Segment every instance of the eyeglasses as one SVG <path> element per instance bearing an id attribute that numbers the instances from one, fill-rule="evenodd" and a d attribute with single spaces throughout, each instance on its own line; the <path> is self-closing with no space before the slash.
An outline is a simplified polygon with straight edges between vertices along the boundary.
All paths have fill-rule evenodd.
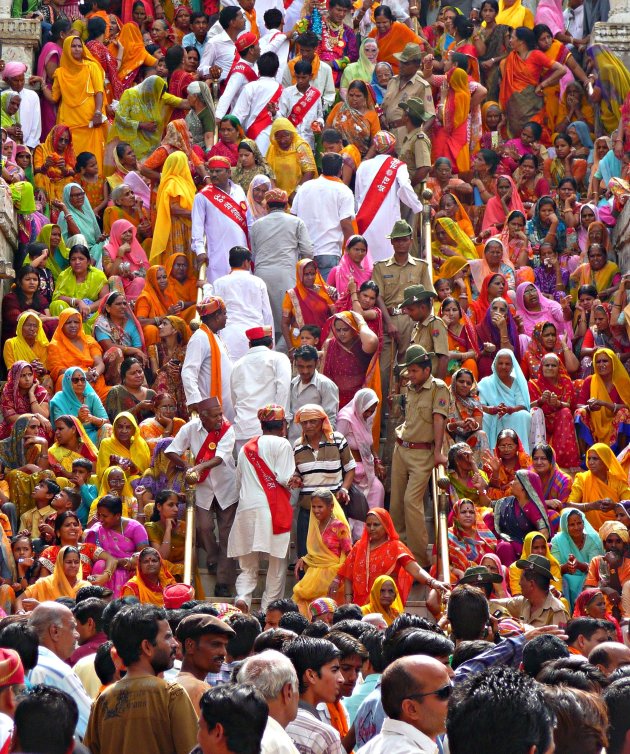
<path id="1" fill-rule="evenodd" d="M 405 698 L 413 699 L 425 697 L 434 695 L 441 701 L 445 701 L 449 699 L 453 691 L 453 687 L 451 683 L 450 683 L 434 691 L 428 692 L 420 693 L 409 695 Z"/>
<path id="2" fill-rule="evenodd" d="M 72 377 L 71 380 L 74 383 L 86 382 L 86 378 L 83 376 L 79 376 L 81 377 Z"/>

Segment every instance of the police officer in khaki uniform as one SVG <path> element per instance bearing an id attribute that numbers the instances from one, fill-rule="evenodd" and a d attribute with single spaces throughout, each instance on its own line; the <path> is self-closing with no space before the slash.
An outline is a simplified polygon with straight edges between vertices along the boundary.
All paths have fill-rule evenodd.
<path id="1" fill-rule="evenodd" d="M 441 379 L 445 378 L 447 370 L 449 349 L 447 328 L 442 319 L 436 316 L 433 309 L 433 298 L 437 297 L 433 289 L 428 290 L 422 285 L 413 285 L 404 290 L 404 297 L 401 308 L 415 324 L 411 337 L 411 343 L 419 345 L 433 354 L 432 361 L 432 371 L 435 376 Z"/>
<path id="2" fill-rule="evenodd" d="M 399 151 L 399 158 L 405 162 L 408 168 L 410 179 L 416 193 L 420 196 L 421 185 L 428 175 L 432 165 L 431 154 L 431 141 L 423 129 L 423 124 L 433 117 L 427 113 L 423 100 L 413 97 L 400 104 L 400 108 L 403 112 L 402 120 L 406 133 Z"/>
<path id="3" fill-rule="evenodd" d="M 420 345 L 412 345 L 406 350 L 405 361 L 401 365 L 406 371 L 408 384 L 403 391 L 405 398 L 405 421 L 396 428 L 396 442 L 392 457 L 390 512 L 396 530 L 421 565 L 429 565 L 430 559 L 427 553 L 428 539 L 424 511 L 424 497 L 434 466 L 448 463 L 442 449 L 449 404 L 449 390 L 443 381 L 431 376 L 431 355 Z"/>
<path id="4" fill-rule="evenodd" d="M 421 66 L 423 55 L 421 47 L 414 43 L 408 43 L 401 52 L 394 55 L 400 62 L 399 75 L 393 77 L 389 83 L 383 101 L 382 106 L 388 130 L 393 130 L 398 144 L 402 144 L 405 134 L 403 123 L 403 112 L 399 106 L 410 98 L 417 98 L 423 101 L 428 117 L 423 128 L 428 131 L 436 113 L 430 84 L 421 75 Z"/>
<path id="5" fill-rule="evenodd" d="M 372 274 L 372 279 L 378 286 L 380 292 L 377 303 L 383 315 L 384 328 L 383 345 L 380 362 L 383 396 L 388 396 L 390 366 L 392 362 L 392 350 L 403 355 L 411 341 L 413 324 L 410 318 L 399 310 L 404 298 L 404 289 L 411 285 L 420 284 L 426 289 L 432 290 L 432 277 L 427 263 L 411 256 L 410 252 L 413 241 L 413 232 L 411 227 L 405 220 L 398 220 L 389 235 L 395 254 L 389 259 L 376 262 Z"/>

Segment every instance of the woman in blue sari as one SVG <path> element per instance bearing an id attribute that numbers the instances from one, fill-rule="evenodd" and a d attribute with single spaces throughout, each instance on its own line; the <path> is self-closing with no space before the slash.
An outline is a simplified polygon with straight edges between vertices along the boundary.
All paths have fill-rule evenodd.
<path id="1" fill-rule="evenodd" d="M 84 190 L 78 183 L 68 183 L 63 190 L 63 207 L 58 219 L 58 223 L 67 246 L 70 248 L 78 243 L 85 243 L 90 251 L 90 255 L 98 267 L 102 268 L 102 261 L 103 243 L 106 237 L 101 231 L 95 214 Z M 76 240 L 75 236 L 82 236 L 84 240 Z"/>
<path id="2" fill-rule="evenodd" d="M 527 381 L 512 350 L 500 349 L 497 354 L 492 365 L 492 374 L 480 380 L 478 384 L 479 398 L 486 407 L 483 418 L 483 429 L 487 434 L 491 449 L 494 450 L 499 432 L 503 429 L 513 429 L 520 438 L 525 452 L 529 454 L 529 438 L 531 422 L 530 400 Z"/>
<path id="3" fill-rule="evenodd" d="M 53 426 L 56 419 L 63 415 L 71 415 L 79 418 L 88 436 L 95 445 L 99 443 L 99 431 L 103 425 L 109 422 L 108 416 L 99 397 L 86 379 L 86 375 L 81 367 L 68 367 L 64 373 L 62 380 L 62 389 L 54 395 L 50 402 L 50 419 Z"/>

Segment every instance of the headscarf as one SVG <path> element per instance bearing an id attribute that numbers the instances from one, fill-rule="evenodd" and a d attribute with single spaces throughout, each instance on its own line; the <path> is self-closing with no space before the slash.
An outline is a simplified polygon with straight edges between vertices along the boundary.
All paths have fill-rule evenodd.
<path id="1" fill-rule="evenodd" d="M 465 266 L 469 264 L 469 260 L 463 257 L 457 256 L 447 257 L 438 271 L 434 272 L 434 282 L 445 279 L 453 279 Z"/>
<path id="2" fill-rule="evenodd" d="M 94 444 L 88 435 L 83 425 L 79 419 L 71 414 L 69 414 L 80 441 L 81 441 L 82 445 L 79 450 L 80 455 L 94 463 L 97 459 L 97 450 Z M 62 447 L 56 442 L 51 446 L 50 451 L 54 454 L 53 448 L 57 448 Z"/>
<path id="3" fill-rule="evenodd" d="M 581 559 L 583 556 L 581 552 L 570 535 L 568 527 L 568 519 L 570 515 L 575 514 L 579 515 L 584 525 L 584 533 L 585 541 L 583 549 L 589 545 L 600 554 L 604 554 L 599 536 L 597 532 L 591 525 L 583 512 L 575 508 L 569 507 L 562 510 L 560 517 L 559 530 L 557 534 L 553 537 L 552 546 L 557 552 L 561 563 L 566 563 L 570 555 L 574 555 L 577 559 Z"/>
<path id="4" fill-rule="evenodd" d="M 272 183 L 269 177 L 265 175 L 257 174 L 251 181 L 247 190 L 247 203 L 253 220 L 256 220 L 267 215 L 269 211 L 265 200 L 264 198 L 262 203 L 257 202 L 254 197 L 253 190 L 261 186 L 265 186 L 271 189 Z"/>
<path id="5" fill-rule="evenodd" d="M 487 124 L 487 116 L 488 112 L 491 108 L 495 108 L 502 112 L 501 106 L 498 102 L 489 100 L 491 101 L 485 101 L 481 108 L 482 128 L 484 133 L 491 132 Z"/>
<path id="6" fill-rule="evenodd" d="M 146 276 L 145 285 L 136 302 L 136 310 L 141 299 L 146 299 L 149 305 L 150 316 L 156 317 L 165 316 L 169 307 L 176 304 L 178 300 L 168 286 L 163 292 L 160 288 L 157 279 L 157 273 L 161 268 L 164 269 L 161 265 L 152 265 L 147 271 Z"/>
<path id="7" fill-rule="evenodd" d="M 238 148 L 245 146 L 253 155 L 255 164 L 250 168 L 242 168 L 239 162 L 232 171 L 232 180 L 239 185 L 246 193 L 254 177 L 258 174 L 264 174 L 271 178 L 275 177 L 267 164 L 255 141 L 248 138 L 243 138 L 239 143 Z"/>
<path id="8" fill-rule="evenodd" d="M 345 252 L 335 270 L 335 287 L 338 292 L 339 296 L 335 305 L 337 310 L 340 311 L 351 309 L 351 296 L 348 288 L 349 278 L 352 276 L 356 284 L 357 291 L 363 283 L 371 279 L 373 264 L 371 260 L 368 246 L 368 253 L 359 265 L 352 260 L 347 252 L 349 245 L 358 238 L 363 238 L 362 236 L 352 235 L 347 240 L 345 244 Z"/>
<path id="9" fill-rule="evenodd" d="M 11 396 L 13 406 L 17 407 L 19 398 L 19 381 L 22 371 L 27 367 L 32 368 L 30 362 L 23 360 L 19 360 L 14 362 L 10 369 L 9 369 L 7 381 L 2 391 L 2 394 Z"/>
<path id="10" fill-rule="evenodd" d="M 371 613 L 380 613 L 383 617 L 388 626 L 392 624 L 396 617 L 404 612 L 404 607 L 396 584 L 393 578 L 388 575 L 381 575 L 376 578 L 370 592 L 370 600 L 368 604 L 361 606 L 361 610 L 364 616 Z M 392 604 L 386 609 L 380 601 L 380 591 L 383 585 L 391 583 L 395 592 L 395 598 Z"/>
<path id="11" fill-rule="evenodd" d="M 480 398 L 485 405 L 494 406 L 504 403 L 511 405 L 523 405 L 529 413 L 530 407 L 530 399 L 528 385 L 513 351 L 506 349 L 500 349 L 496 354 L 492 364 L 492 374 L 479 381 L 479 392 Z M 512 388 L 508 388 L 499 377 L 496 370 L 497 358 L 508 355 L 512 361 L 512 369 L 511 376 L 513 380 Z M 496 440 L 499 430 L 499 418 L 495 415 L 485 414 L 483 422 L 485 431 L 489 438 L 491 447 L 496 444 Z M 539 486 L 541 480 L 536 476 Z"/>
<path id="12" fill-rule="evenodd" d="M 592 602 L 595 597 L 603 593 L 601 589 L 596 587 L 590 587 L 583 590 L 577 598 L 573 613 L 573 617 L 588 617 L 587 609 L 588 605 Z"/>
<path id="13" fill-rule="evenodd" d="M 133 596 L 137 596 L 141 604 L 152 604 L 160 607 L 164 606 L 164 588 L 177 582 L 173 577 L 160 553 L 156 550 L 161 564 L 158 579 L 158 583 L 154 585 L 145 580 L 141 572 L 140 563 L 140 558 L 138 559 L 135 575 L 123 586 L 123 590 L 120 596 L 127 596 L 125 590 L 128 590 Z"/>
<path id="14" fill-rule="evenodd" d="M 84 392 L 84 398 L 81 402 L 76 395 L 72 386 L 72 378 L 77 370 L 86 377 L 85 371 L 81 367 L 69 366 L 65 371 L 62 378 L 62 387 L 60 391 L 56 392 L 50 402 L 51 416 L 69 415 L 72 416 L 76 415 L 83 404 L 87 405 L 90 413 L 94 414 L 94 406 L 100 404 L 102 405 L 98 396 L 89 382 L 86 380 Z M 96 448 L 93 449 L 94 461 L 96 458 Z"/>
<path id="15" fill-rule="evenodd" d="M 545 543 L 545 556 L 550 562 L 550 569 L 553 578 L 551 586 L 561 591 L 562 589 L 562 577 L 560 564 L 556 558 L 552 555 L 549 543 L 545 535 L 539 531 L 531 531 L 524 538 L 520 560 L 527 560 L 532 553 L 532 549 L 534 541 L 537 537 L 541 537 Z M 519 582 L 522 571 L 513 563 L 509 568 L 510 582 L 511 590 L 514 595 L 520 593 L 520 589 L 514 587 L 520 586 Z"/>
<path id="16" fill-rule="evenodd" d="M 472 222 L 469 215 L 456 194 L 449 190 L 445 190 L 440 198 L 440 202 L 447 195 L 451 197 L 457 206 L 457 211 L 456 209 L 454 220 L 467 237 L 471 239 L 476 235 L 474 229 Z"/>
<path id="17" fill-rule="evenodd" d="M 129 22 L 122 25 L 118 41 L 124 50 L 122 61 L 118 73 L 118 77 L 124 81 L 130 74 L 138 69 L 142 66 L 153 66 L 157 63 L 157 59 L 146 50 L 143 38 L 139 28 L 135 23 Z"/>
<path id="18" fill-rule="evenodd" d="M 161 489 L 173 489 L 176 493 L 180 493 L 184 491 L 184 471 L 177 469 L 171 459 L 166 456 L 167 451 L 174 438 L 170 437 L 162 437 L 157 442 L 153 450 L 150 467 L 145 473 L 138 484 L 143 486 L 151 491 L 154 497 Z"/>
<path id="19" fill-rule="evenodd" d="M 587 206 L 593 213 L 596 219 L 592 222 L 597 222 L 599 219 L 599 211 L 596 204 L 587 202 L 580 206 L 580 221 L 577 228 L 577 238 L 579 247 L 583 251 L 587 250 L 588 236 L 588 231 L 591 229 L 584 229 L 582 222 L 582 210 Z M 602 223 L 599 224 L 605 227 Z"/>
<path id="20" fill-rule="evenodd" d="M 167 151 L 180 150 L 190 159 L 191 158 L 192 150 L 188 128 L 184 119 L 177 119 L 170 122 L 167 127 L 165 134 L 161 142 L 162 147 L 163 146 L 172 148 Z"/>
<path id="21" fill-rule="evenodd" d="M 375 391 L 369 388 L 361 388 L 355 395 L 351 401 L 339 411 L 336 422 L 343 421 L 347 422 L 356 441 L 368 482 L 370 488 L 374 477 L 374 457 L 372 453 L 374 414 L 366 421 L 363 416 L 364 412 L 380 401 Z"/>
<path id="22" fill-rule="evenodd" d="M 509 576 L 508 569 L 501 561 L 496 553 L 486 553 L 480 558 L 480 563 L 482 566 L 485 559 L 490 559 L 496 567 L 499 574 L 502 578 L 501 586 L 502 586 L 504 595 L 510 595 L 510 589 L 508 581 Z"/>
<path id="23" fill-rule="evenodd" d="M 523 26 L 532 29 L 534 24 L 534 20 L 531 12 L 521 4 L 521 0 L 517 0 L 511 7 L 505 9 L 503 0 L 499 0 L 499 12 L 494 20 L 497 25 L 506 25 L 515 28 Z"/>
<path id="24" fill-rule="evenodd" d="M 71 47 L 73 40 L 77 38 L 69 35 L 64 41 L 59 65 L 54 74 L 54 78 L 57 82 L 63 95 L 64 101 L 69 108 L 78 109 L 89 99 L 93 98 L 95 92 L 102 92 L 104 88 L 104 72 L 102 68 L 82 42 L 82 60 L 76 61 L 71 53 Z"/>
<path id="25" fill-rule="evenodd" d="M 447 217 L 440 217 L 435 220 L 456 244 L 455 248 L 457 252 L 457 256 L 466 258 L 468 260 L 476 260 L 479 258 L 473 242 L 465 233 L 455 221 Z M 432 243 L 432 253 L 434 258 L 447 260 L 451 257 L 446 257 L 442 254 L 439 241 L 435 237 Z"/>
<path id="26" fill-rule="evenodd" d="M 358 61 L 347 65 L 343 72 L 341 79 L 341 88 L 347 89 L 352 81 L 360 80 L 370 84 L 375 70 L 376 64 L 370 62 L 366 54 L 365 49 L 368 42 L 374 44 L 378 47 L 376 40 L 367 36 L 362 42 L 359 49 L 359 57 Z"/>
<path id="27" fill-rule="evenodd" d="M 568 376 L 566 369 L 561 357 L 563 350 L 562 344 L 557 338 L 556 345 L 553 351 L 547 351 L 542 340 L 542 332 L 548 326 L 553 326 L 557 330 L 555 322 L 541 321 L 536 324 L 531 334 L 531 339 L 522 360 L 528 364 L 529 376 L 531 380 L 545 380 L 540 369 L 542 359 L 551 353 L 555 354 L 559 360 L 559 380 Z"/>
<path id="28" fill-rule="evenodd" d="M 49 156 L 56 162 L 63 158 L 66 164 L 66 168 L 74 168 L 76 160 L 73 148 L 72 133 L 68 126 L 61 124 L 56 124 L 52 129 L 44 141 L 36 148 L 41 158 L 43 164 Z M 59 180 L 63 177 L 61 169 L 57 167 L 53 166 L 46 169 L 46 174 L 48 178 Z M 62 153 L 59 149 L 59 140 L 62 135 L 67 135 L 70 140 Z"/>
<path id="29" fill-rule="evenodd" d="M 542 517 L 549 532 L 551 532 L 551 528 L 546 507 L 544 501 L 541 479 L 534 471 L 527 469 L 520 469 L 515 472 L 515 476 L 523 487 L 529 498 L 535 505 Z"/>
<path id="30" fill-rule="evenodd" d="M 47 224 L 42 227 L 37 237 L 37 242 L 46 244 L 49 250 L 49 254 L 45 267 L 51 271 L 55 280 L 61 272 L 69 266 L 69 249 L 66 245 L 62 233 L 59 245 L 54 253 L 50 249 L 52 228 L 57 228 L 61 231 L 60 225 L 56 224 Z M 57 254 L 66 262 L 63 269 L 55 258 Z"/>
<path id="31" fill-rule="evenodd" d="M 77 576 L 77 581 L 75 585 L 71 586 L 63 570 L 64 558 L 69 546 L 60 547 L 52 574 L 46 577 L 41 577 L 31 586 L 26 589 L 24 596 L 29 597 L 34 596 L 39 602 L 48 601 L 55 601 L 61 597 L 65 597 L 73 599 L 80 588 L 91 586 L 90 582 L 83 580 L 83 567 L 80 556 L 79 559 L 80 566 Z M 71 549 L 79 549 L 75 547 Z"/>
<path id="32" fill-rule="evenodd" d="M 306 169 L 317 174 L 317 170 L 310 147 L 304 139 L 300 137 L 294 125 L 286 118 L 276 118 L 273 122 L 270 135 L 270 145 L 266 157 L 267 163 L 275 174 L 277 187 L 286 190 L 288 194 L 292 193 L 300 182 L 303 174 L 303 163 L 307 160 L 312 163 Z M 292 135 L 292 141 L 288 150 L 283 150 L 277 145 L 276 138 L 277 131 L 289 131 Z"/>
<path id="33" fill-rule="evenodd" d="M 496 276 L 500 276 L 503 280 L 505 285 L 504 290 L 504 296 L 507 295 L 508 282 L 506 277 L 501 273 L 493 273 L 486 275 L 483 279 L 479 295 L 476 301 L 470 301 L 469 304 L 474 316 L 477 326 L 479 326 L 490 309 L 491 303 L 489 299 L 489 286 Z"/>
<path id="34" fill-rule="evenodd" d="M 598 348 L 592 356 L 594 365 L 598 355 L 604 353 L 613 363 L 612 383 L 624 404 L 630 405 L 630 376 L 616 354 L 608 348 Z M 594 436 L 598 438 L 606 438 L 610 437 L 614 417 L 608 409 L 602 408 L 601 410 L 590 412 L 590 420 Z M 590 391 L 590 397 L 603 401 L 611 402 L 610 396 L 604 382 L 595 369 L 595 371 L 591 378 Z M 594 449 L 603 443 L 597 443 L 589 449 Z"/>
<path id="35" fill-rule="evenodd" d="M 110 466 L 110 455 L 116 455 L 131 459 L 141 476 L 149 468 L 151 457 L 151 452 L 145 440 L 141 434 L 136 419 L 130 412 L 124 411 L 117 415 L 112 425 L 112 432 L 111 436 L 102 440 L 98 456 L 96 473 L 100 479 L 105 470 Z M 129 449 L 120 443 L 115 435 L 116 424 L 121 418 L 125 418 L 132 424 L 133 432 Z"/>
<path id="36" fill-rule="evenodd" d="M 0 441 L 0 464 L 4 465 L 8 470 L 18 469 L 26 465 L 27 461 L 27 454 L 23 444 L 24 436 L 31 418 L 38 415 L 28 413 L 21 415 L 13 425 L 9 437 Z"/>
<path id="37" fill-rule="evenodd" d="M 370 83 L 375 99 L 377 105 L 382 104 L 386 91 L 386 87 L 384 88 L 379 84 L 376 73 L 376 66 L 384 66 L 388 67 L 393 77 L 394 71 L 391 65 L 385 61 L 380 61 L 376 63 Z"/>
<path id="38" fill-rule="evenodd" d="M 69 318 L 73 316 L 78 316 L 81 321 L 81 314 L 75 309 L 71 307 L 66 307 L 59 315 L 57 327 L 50 342 L 51 346 L 59 351 L 59 370 L 49 363 L 52 378 L 56 381 L 57 373 L 60 369 L 67 369 L 67 364 L 76 363 L 82 363 L 90 351 L 90 347 L 96 343 L 95 339 L 84 332 L 83 327 L 80 327 L 76 337 L 82 344 L 82 349 L 76 346 L 64 333 L 63 329 Z M 51 361 L 52 357 L 49 351 L 49 362 Z"/>
<path id="39" fill-rule="evenodd" d="M 192 211 L 196 190 L 190 170 L 187 157 L 184 151 L 175 151 L 166 158 L 162 171 L 156 202 L 156 219 L 151 246 L 150 258 L 152 263 L 157 259 L 162 257 L 170 247 L 170 240 L 172 225 L 170 202 L 176 199 L 182 209 Z"/>
<path id="40" fill-rule="evenodd" d="M 327 290 L 326 284 L 319 270 L 315 261 L 311 259 L 305 258 L 297 262 L 296 267 L 296 282 L 295 291 L 300 303 L 300 306 L 305 323 L 315 323 L 316 317 L 312 311 L 309 301 L 312 297 L 320 298 L 331 308 L 335 305 Z M 303 282 L 305 267 L 309 264 L 314 264 L 317 270 L 313 289 L 307 289 Z"/>
<path id="41" fill-rule="evenodd" d="M 63 193 L 63 201 L 73 219 L 78 227 L 80 234 L 84 236 L 88 247 L 92 247 L 96 243 L 98 238 L 101 234 L 101 230 L 87 194 L 85 194 L 84 201 L 81 209 L 78 209 L 71 204 L 70 199 L 70 193 L 73 188 L 84 189 L 78 183 L 72 182 L 64 186 Z M 65 213 L 63 212 L 59 215 L 58 224 L 62 232 L 63 237 L 67 239 L 70 237 Z M 66 39 L 72 39 L 71 36 Z"/>
<path id="42" fill-rule="evenodd" d="M 526 229 L 526 233 L 529 237 L 532 247 L 537 249 L 546 237 L 549 231 L 549 226 L 544 226 L 540 219 L 540 206 L 543 199 L 547 204 L 550 199 L 554 212 L 559 217 L 556 203 L 550 196 L 546 195 L 538 199 L 535 205 L 532 219 L 527 222 Z M 561 251 L 566 247 L 566 226 L 562 220 L 559 221 L 556 231 L 557 249 Z"/>
<path id="43" fill-rule="evenodd" d="M 593 141 L 591 137 L 588 125 L 582 121 L 574 121 L 569 124 L 568 129 L 573 128 L 577 133 L 583 147 L 588 147 L 590 151 L 588 158 L 588 163 L 592 160 L 594 145 Z"/>
<path id="44" fill-rule="evenodd" d="M 45 334 L 42 321 L 38 315 L 31 311 L 24 311 L 18 319 L 16 329 L 16 338 L 10 338 L 13 352 L 13 357 L 17 360 L 23 360 L 31 363 L 37 359 L 43 360 L 47 354 L 42 354 L 41 349 L 48 347 L 49 343 L 48 339 Z M 35 339 L 35 347 L 36 351 L 30 347 L 24 338 L 23 333 L 23 326 L 29 317 L 33 317 L 37 321 L 38 325 L 37 333 Z"/>
<path id="45" fill-rule="evenodd" d="M 483 218 L 482 231 L 494 226 L 499 230 L 507 221 L 507 216 L 513 211 L 518 211 L 525 214 L 525 209 L 516 185 L 511 175 L 502 174 L 497 176 L 497 181 L 502 178 L 509 181 L 512 191 L 508 211 L 506 212 L 498 195 L 493 195 L 487 203 Z"/>
<path id="46" fill-rule="evenodd" d="M 308 610 L 313 620 L 325 614 L 334 613 L 338 606 L 334 599 L 326 597 L 321 597 L 309 603 Z"/>
<path id="47" fill-rule="evenodd" d="M 618 535 L 622 541 L 627 545 L 630 541 L 630 534 L 626 526 L 622 522 L 615 520 L 607 521 L 599 528 L 599 536 L 603 543 L 609 535 L 614 534 Z"/>
<path id="48" fill-rule="evenodd" d="M 123 469 L 120 466 L 114 465 L 108 467 L 103 473 L 99 485 L 97 497 L 91 503 L 87 520 L 91 520 L 96 513 L 99 502 L 104 496 L 111 494 L 111 488 L 109 482 L 109 476 L 115 470 L 120 471 L 123 475 L 124 481 L 124 485 L 120 496 L 122 500 L 122 517 L 128 517 L 130 513 L 130 507 L 134 493 L 130 483 Z"/>
<path id="49" fill-rule="evenodd" d="M 167 106 L 162 99 L 168 83 L 159 76 L 153 75 L 148 77 L 141 83 L 125 91 L 121 98 L 117 112 L 120 117 L 116 118 L 108 136 L 109 142 L 116 137 L 133 145 L 134 150 L 139 160 L 144 158 L 158 143 L 167 110 Z M 137 128 L 138 120 L 158 123 L 158 128 L 155 133 L 139 132 Z"/>
<path id="50" fill-rule="evenodd" d="M 145 269 L 148 265 L 148 260 L 145 252 L 137 239 L 137 229 L 130 221 L 123 219 L 118 219 L 111 226 L 109 239 L 104 248 L 109 253 L 110 259 L 114 260 L 117 257 L 119 248 L 122 244 L 122 235 L 128 231 L 132 231 L 132 239 L 130 245 L 130 249 L 124 256 L 130 260 L 136 268 L 141 268 Z"/>
<path id="51" fill-rule="evenodd" d="M 8 128 L 12 126 L 20 124 L 20 114 L 19 109 L 12 115 L 8 115 L 8 106 L 11 100 L 15 97 L 20 97 L 19 93 L 9 90 L 4 92 L 3 92 L 0 98 L 1 108 L 0 125 L 4 128 Z"/>
<path id="52" fill-rule="evenodd" d="M 609 478 L 615 479 L 627 485 L 627 475 L 611 448 L 605 443 L 599 442 L 593 444 L 588 448 L 587 452 L 594 451 L 599 457 L 607 468 Z"/>
<path id="53" fill-rule="evenodd" d="M 299 425 L 304 420 L 321 419 L 323 420 L 322 431 L 327 440 L 331 442 L 333 435 L 333 429 L 327 414 L 320 405 L 310 403 L 304 405 L 296 411 L 294 422 Z"/>
<path id="54" fill-rule="evenodd" d="M 573 340 L 573 328 L 570 320 L 565 320 L 562 308 L 557 302 L 547 298 L 539 292 L 540 311 L 534 312 L 527 310 L 524 301 L 524 293 L 526 289 L 534 284 L 530 282 L 524 282 L 518 285 L 516 292 L 516 296 L 517 310 L 522 319 L 525 334 L 531 335 L 536 325 L 541 322 L 554 322 L 559 335 L 564 333 L 569 343 Z"/>

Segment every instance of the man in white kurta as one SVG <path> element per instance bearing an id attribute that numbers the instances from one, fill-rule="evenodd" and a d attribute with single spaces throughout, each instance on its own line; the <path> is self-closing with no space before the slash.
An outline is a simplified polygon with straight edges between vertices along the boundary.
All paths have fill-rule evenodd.
<path id="1" fill-rule="evenodd" d="M 229 313 L 228 321 L 220 336 L 226 345 L 231 359 L 234 363 L 248 352 L 249 344 L 246 331 L 254 326 L 269 326 L 273 330 L 273 316 L 267 287 L 262 279 L 252 274 L 251 269 L 252 252 L 243 247 L 235 247 L 229 251 L 230 274 L 217 279 L 213 285 L 214 293 L 223 300 Z"/>
<path id="2" fill-rule="evenodd" d="M 235 577 L 235 562 L 228 557 L 228 539 L 236 512 L 237 493 L 235 465 L 233 455 L 235 439 L 234 429 L 224 418 L 220 403 L 216 397 L 201 401 L 198 405 L 199 416 L 189 421 L 181 428 L 168 449 L 167 455 L 179 469 L 193 469 L 202 476 L 209 470 L 207 477 L 196 485 L 196 533 L 198 546 L 205 551 L 207 567 L 212 571 L 216 565 L 216 580 L 215 597 L 230 597 Z M 218 533 L 218 544 L 215 538 L 215 516 Z M 192 461 L 186 456 L 188 450 L 191 454 Z M 205 460 L 209 454 L 213 458 Z"/>
<path id="3" fill-rule="evenodd" d="M 232 363 L 226 347 L 218 333 L 224 328 L 227 318 L 227 314 L 224 302 L 218 297 L 205 298 L 199 307 L 202 325 L 192 336 L 187 344 L 185 360 L 182 369 L 182 381 L 186 397 L 187 404 L 190 409 L 196 409 L 200 402 L 213 396 L 220 397 L 226 419 L 231 421 L 234 416 L 230 391 L 230 383 Z M 220 359 L 221 388 L 214 384 L 212 379 L 213 351 Z M 215 344 L 215 350 L 211 346 L 211 342 Z"/>
<path id="4" fill-rule="evenodd" d="M 311 149 L 315 150 L 315 142 L 313 128 L 313 123 L 318 122 L 321 131 L 324 126 L 324 121 L 321 92 L 310 86 L 310 76 L 312 72 L 312 64 L 300 60 L 296 65 L 296 85 L 285 88 L 281 96 L 279 106 L 279 116 L 287 118 L 296 126 L 298 133 L 309 145 Z"/>
<path id="5" fill-rule="evenodd" d="M 193 203 L 191 243 L 192 249 L 197 256 L 198 264 L 207 263 L 207 280 L 212 284 L 217 278 L 230 273 L 229 258 L 229 249 L 235 246 L 248 246 L 247 223 L 246 217 L 247 211 L 246 195 L 241 187 L 230 180 L 231 166 L 227 157 L 213 156 L 207 162 L 211 184 L 206 186 L 196 195 Z"/>
<path id="6" fill-rule="evenodd" d="M 247 84 L 258 79 L 258 74 L 256 68 L 256 62 L 260 55 L 260 49 L 257 36 L 251 32 L 245 32 L 238 37 L 235 44 L 239 57 L 229 74 L 225 88 L 216 107 L 215 114 L 216 121 L 221 121 L 226 114 L 231 110 L 242 88 Z"/>
<path id="7" fill-rule="evenodd" d="M 278 55 L 279 63 L 279 70 L 275 78 L 278 83 L 282 83 L 282 78 L 285 66 L 286 66 L 290 49 L 290 40 L 283 30 L 284 21 L 281 17 L 284 15 L 283 6 L 278 9 L 271 9 L 276 16 L 273 22 L 275 28 L 269 28 L 265 34 L 259 24 L 259 28 L 261 33 L 261 37 L 259 42 L 261 55 L 269 51 L 274 52 Z M 279 5 L 282 6 L 282 1 Z"/>
<path id="8" fill-rule="evenodd" d="M 330 109 L 335 102 L 336 94 L 332 70 L 329 64 L 320 60 L 316 53 L 320 43 L 319 37 L 310 31 L 306 31 L 297 38 L 300 53 L 300 59 L 312 63 L 314 74 L 309 84 L 321 92 L 324 109 Z M 295 84 L 291 68 L 287 65 L 283 72 L 282 83 L 285 88 Z M 285 28 L 290 29 L 288 18 L 289 10 L 285 17 Z M 295 0 L 291 5 L 290 10 L 301 1 Z"/>
<path id="9" fill-rule="evenodd" d="M 276 112 L 283 87 L 275 79 L 279 66 L 278 56 L 273 51 L 260 56 L 258 64 L 259 79 L 244 86 L 234 106 L 232 113 L 240 122 L 246 133 L 247 137 L 255 141 L 262 154 L 266 156 L 269 146 L 273 115 Z"/>
<path id="10" fill-rule="evenodd" d="M 240 7 L 224 7 L 219 16 L 219 20 L 209 30 L 201 57 L 198 70 L 204 76 L 208 74 L 211 68 L 220 68 L 220 80 L 224 80 L 229 73 L 236 54 L 235 40 L 243 31 L 247 31 L 246 26 L 246 18 Z"/>
<path id="11" fill-rule="evenodd" d="M 422 206 L 412 186 L 407 166 L 385 152 L 362 162 L 357 170 L 355 184 L 356 215 L 360 233 L 366 238 L 372 262 L 385 260 L 391 256 L 391 245 L 387 235 L 391 229 L 393 223 L 401 219 L 400 201 L 416 213 L 422 212 Z M 380 133 L 383 137 L 380 143 L 381 149 L 391 151 L 396 143 L 394 137 L 386 132 L 378 132 L 375 137 L 375 144 Z M 363 209 L 367 209 L 368 203 L 377 208 L 366 228 L 362 228 L 360 221 Z M 381 171 L 385 166 L 389 162 L 387 170 Z"/>
<path id="12" fill-rule="evenodd" d="M 288 548 L 290 540 L 290 531 L 279 534 L 273 534 L 271 514 L 267 495 L 253 466 L 242 449 L 238 456 L 237 479 L 239 502 L 228 543 L 228 557 L 238 557 L 241 571 L 236 581 L 236 605 L 240 602 L 249 609 L 257 582 L 260 553 L 269 554 L 269 563 L 261 608 L 264 612 L 271 602 L 284 596 Z M 269 405 L 259 410 L 257 414 L 263 434 L 258 438 L 258 455 L 273 474 L 276 483 L 286 488 L 295 470 L 295 463 L 291 445 L 286 438 L 285 411 L 281 406 Z"/>
<path id="13" fill-rule="evenodd" d="M 32 149 L 39 145 L 42 127 L 41 120 L 41 108 L 39 96 L 35 91 L 25 88 L 25 75 L 28 67 L 23 63 L 15 61 L 6 62 L 2 75 L 3 79 L 7 82 L 8 89 L 18 94 L 21 100 L 18 112 L 20 126 L 22 130 L 22 143 Z M 35 76 L 35 81 L 39 80 Z"/>
<path id="14" fill-rule="evenodd" d="M 272 350 L 273 342 L 270 327 L 256 327 L 249 329 L 246 333 L 250 347 L 247 353 L 234 364 L 231 377 L 231 395 L 235 413 L 234 426 L 238 451 L 249 440 L 256 435 L 259 429 L 258 410 L 261 404 L 276 404 L 282 406 L 286 413 L 289 409 L 291 376 L 291 362 L 285 354 Z"/>

